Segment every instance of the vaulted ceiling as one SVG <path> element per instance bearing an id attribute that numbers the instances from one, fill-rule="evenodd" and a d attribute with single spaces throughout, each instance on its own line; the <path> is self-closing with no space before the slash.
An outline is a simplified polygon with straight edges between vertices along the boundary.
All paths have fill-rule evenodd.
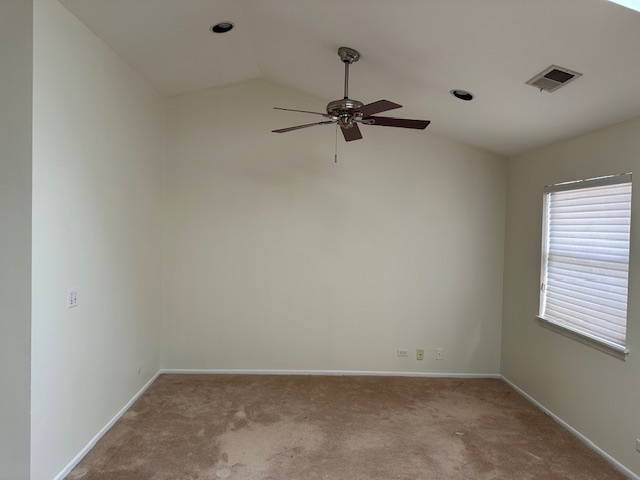
<path id="1" fill-rule="evenodd" d="M 502 155 L 516 154 L 640 115 L 640 13 L 604 0 L 60 0 L 64 5 L 166 97 L 257 77 L 261 77 L 329 101 L 342 97 L 343 66 L 335 51 L 342 45 L 360 50 L 361 60 L 351 67 L 350 97 L 367 103 L 384 98 L 405 105 L 391 116 L 431 119 L 427 131 Z M 582 73 L 581 77 L 552 93 L 542 92 L 524 82 L 553 64 Z M 232 21 L 236 28 L 225 34 L 214 34 L 208 29 L 220 21 Z M 464 89 L 476 95 L 473 101 L 465 102 L 450 95 L 451 89 Z M 283 125 L 264 125 L 269 130 Z"/>

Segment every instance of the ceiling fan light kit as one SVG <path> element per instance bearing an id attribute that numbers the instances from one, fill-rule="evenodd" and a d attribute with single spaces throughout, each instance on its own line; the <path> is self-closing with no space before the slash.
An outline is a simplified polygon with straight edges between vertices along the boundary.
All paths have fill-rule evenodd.
<path id="1" fill-rule="evenodd" d="M 339 47 L 338 54 L 345 67 L 344 98 L 329 102 L 324 113 L 274 107 L 275 109 L 320 115 L 329 120 L 275 130 L 271 132 L 282 133 L 318 125 L 337 124 L 340 128 L 346 141 L 361 140 L 362 136 L 358 124 L 397 127 L 416 129 L 425 129 L 431 121 L 425 120 L 416 120 L 386 117 L 376 117 L 375 114 L 403 107 L 401 105 L 385 100 L 380 100 L 366 105 L 358 100 L 350 99 L 348 95 L 349 70 L 350 65 L 358 61 L 361 53 L 349 47 Z"/>

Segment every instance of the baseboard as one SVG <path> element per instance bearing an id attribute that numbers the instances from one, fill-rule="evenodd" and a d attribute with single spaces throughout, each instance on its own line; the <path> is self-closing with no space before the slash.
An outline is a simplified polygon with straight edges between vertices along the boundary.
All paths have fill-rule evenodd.
<path id="1" fill-rule="evenodd" d="M 90 441 L 73 459 L 53 480 L 63 480 L 71 471 L 95 445 L 100 439 L 122 416 L 133 404 L 153 383 L 162 372 L 159 371 L 142 387 L 112 419 L 93 437 Z"/>
<path id="2" fill-rule="evenodd" d="M 161 369 L 160 374 L 215 374 L 228 375 L 232 374 L 243 375 L 306 375 L 329 376 L 387 376 L 410 377 L 431 377 L 454 378 L 501 378 L 500 374 L 478 373 L 450 373 L 428 372 L 406 372 L 384 371 L 366 371 L 344 370 L 286 370 L 264 369 Z"/>
<path id="3" fill-rule="evenodd" d="M 527 393 L 508 379 L 501 375 L 502 380 L 537 407 L 548 415 L 555 421 L 571 433 L 586 445 L 608 461 L 616 469 L 633 480 L 640 480 L 640 477 L 622 464 L 595 444 L 588 438 L 574 428 L 548 409 Z"/>

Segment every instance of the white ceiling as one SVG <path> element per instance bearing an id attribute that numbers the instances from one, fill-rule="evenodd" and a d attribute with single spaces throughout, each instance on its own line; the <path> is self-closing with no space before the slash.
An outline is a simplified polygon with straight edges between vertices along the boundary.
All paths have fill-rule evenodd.
<path id="1" fill-rule="evenodd" d="M 166 97 L 256 77 L 261 77 L 327 100 L 342 98 L 343 66 L 336 53 L 339 45 L 359 49 L 362 59 L 351 68 L 350 97 L 366 103 L 385 98 L 405 106 L 389 115 L 432 120 L 427 131 L 502 155 L 516 154 L 640 115 L 640 13 L 604 0 L 89 0 L 59 0 Z M 583 76 L 554 93 L 540 92 L 524 82 L 553 63 L 580 72 Z M 237 28 L 226 34 L 212 34 L 208 27 L 221 21 L 232 21 Z M 460 101 L 448 93 L 454 87 L 471 91 L 477 97 L 471 102 Z M 292 126 L 301 117 L 292 117 Z M 284 126 L 264 125 L 268 129 Z"/>

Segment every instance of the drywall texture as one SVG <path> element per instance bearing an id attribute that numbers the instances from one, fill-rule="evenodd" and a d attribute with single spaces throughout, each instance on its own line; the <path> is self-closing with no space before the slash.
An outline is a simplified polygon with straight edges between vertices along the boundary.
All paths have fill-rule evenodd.
<path id="1" fill-rule="evenodd" d="M 159 368 L 158 325 L 161 308 L 161 274 L 162 168 L 164 125 L 164 101 L 92 33 L 55 0 L 35 0 L 34 11 L 33 226 L 32 479 L 53 478 L 132 397 Z M 77 287 L 80 302 L 74 309 L 66 309 L 67 291 Z M 142 375 L 136 376 L 136 366 L 143 365 Z"/>
<path id="2" fill-rule="evenodd" d="M 31 196 L 32 50 L 32 2 L 24 0 L 0 1 L 0 112 L 0 373 L 0 480 L 29 479 L 30 381 L 31 241 Z"/>
<path id="3" fill-rule="evenodd" d="M 432 137 L 429 132 L 366 126 L 362 128 L 365 140 L 348 143 L 338 140 L 338 164 L 334 163 L 335 126 L 323 126 L 282 134 L 270 133 L 271 129 L 316 121 L 322 117 L 273 110 L 273 106 L 323 111 L 325 103 L 258 79 L 169 99 L 167 109 L 167 137 L 165 251 L 165 287 L 163 323 L 163 366 L 168 368 L 203 369 L 299 369 L 497 374 L 499 365 L 506 166 L 503 159 L 448 141 Z M 416 361 L 415 348 L 426 348 L 426 360 Z M 397 358 L 397 347 L 410 349 L 409 358 Z M 444 348 L 444 361 L 435 361 L 435 347 Z"/>
<path id="4" fill-rule="evenodd" d="M 627 338 L 630 355 L 623 361 L 543 327 L 533 318 L 538 309 L 539 293 L 543 185 L 626 172 L 635 172 L 640 169 L 640 119 L 625 123 L 514 158 L 509 162 L 503 332 L 502 374 L 634 472 L 640 475 L 640 455 L 635 449 L 635 439 L 640 436 L 640 318 L 640 194 L 634 190 L 632 202 L 632 219 Z"/>

